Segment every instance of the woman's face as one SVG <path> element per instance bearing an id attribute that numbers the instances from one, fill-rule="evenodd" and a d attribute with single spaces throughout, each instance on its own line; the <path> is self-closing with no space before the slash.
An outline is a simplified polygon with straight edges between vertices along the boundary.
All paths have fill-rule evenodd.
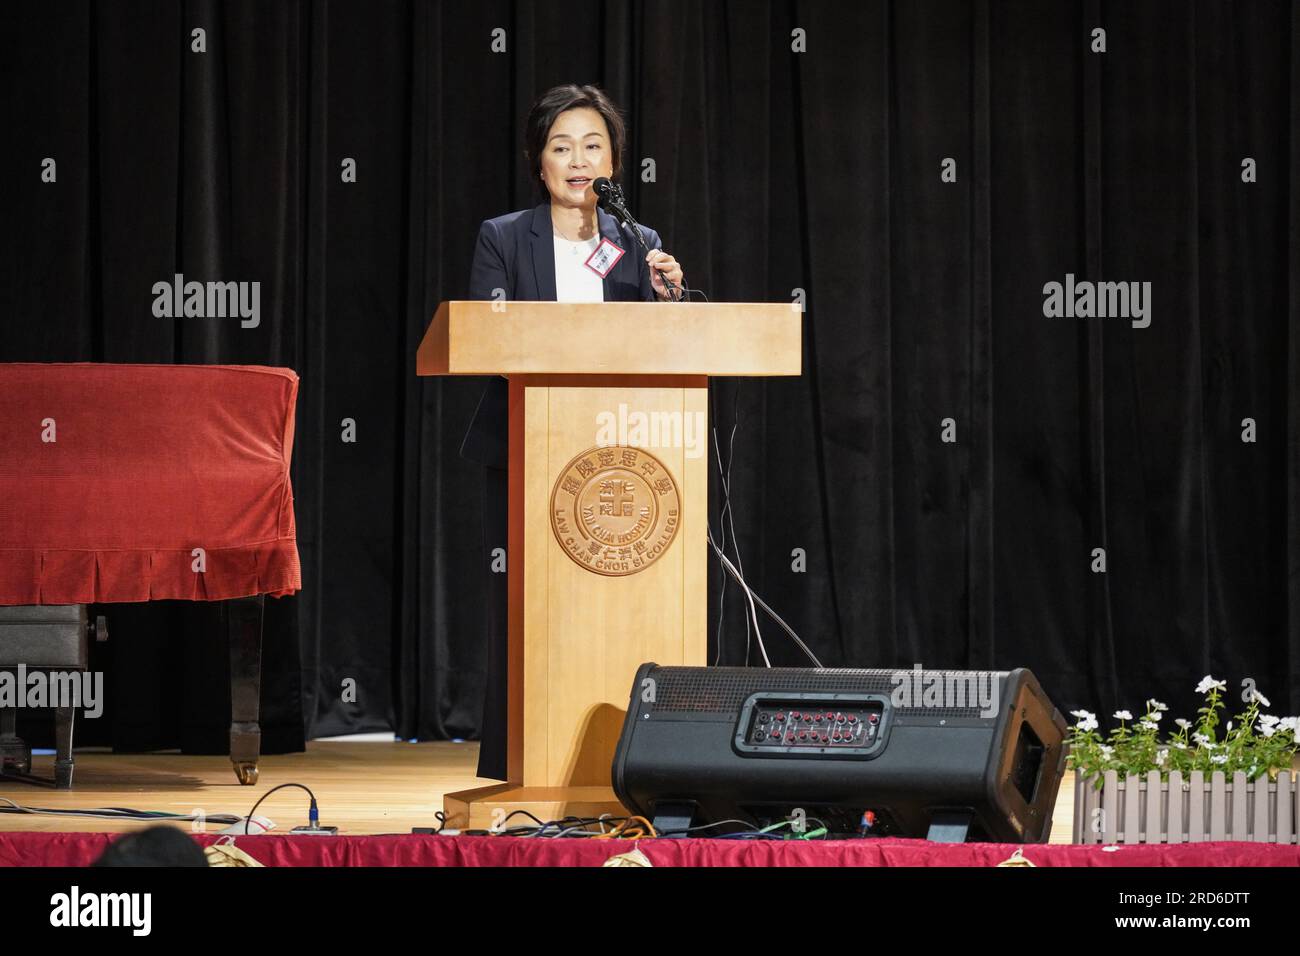
<path id="1" fill-rule="evenodd" d="M 613 178 L 612 157 L 606 123 L 598 111 L 588 106 L 560 112 L 553 123 L 541 159 L 541 172 L 554 204 L 573 207 L 593 208 L 597 201 L 591 184 L 599 177 Z"/>

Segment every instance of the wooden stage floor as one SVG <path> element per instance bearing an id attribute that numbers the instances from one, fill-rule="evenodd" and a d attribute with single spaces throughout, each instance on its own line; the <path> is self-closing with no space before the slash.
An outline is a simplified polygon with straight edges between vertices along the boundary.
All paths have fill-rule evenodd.
<path id="1" fill-rule="evenodd" d="M 309 741 L 306 753 L 261 757 L 258 781 L 254 786 L 240 786 L 226 756 L 193 756 L 170 753 L 136 755 L 77 751 L 73 789 L 67 791 L 0 780 L 0 795 L 24 806 L 57 809 L 112 807 L 183 813 L 246 815 L 256 801 L 272 787 L 289 782 L 305 784 L 316 795 L 322 824 L 338 826 L 342 834 L 409 833 L 413 827 L 436 827 L 444 793 L 498 782 L 475 777 L 478 743 L 372 741 Z M 146 826 L 143 822 L 0 813 L 0 831 L 94 832 L 132 831 Z M 256 811 L 276 822 L 275 832 L 285 832 L 307 822 L 308 795 L 299 788 L 286 788 L 270 796 Z M 1053 818 L 1051 843 L 1070 843 L 1074 776 L 1067 772 L 1060 789 Z M 53 756 L 35 756 L 34 774 L 52 778 Z M 202 829 L 213 834 L 223 827 L 211 823 Z M 174 825 L 190 829 L 189 822 Z"/>

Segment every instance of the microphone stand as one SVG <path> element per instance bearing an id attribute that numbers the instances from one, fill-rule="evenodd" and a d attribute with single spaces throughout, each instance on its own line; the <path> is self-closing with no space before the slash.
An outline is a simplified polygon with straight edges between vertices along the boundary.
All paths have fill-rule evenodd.
<path id="1" fill-rule="evenodd" d="M 608 188 L 599 198 L 599 204 L 613 215 L 621 224 L 628 227 L 647 256 L 651 251 L 639 226 L 626 207 L 621 188 L 610 180 Z M 669 291 L 675 296 L 670 301 L 681 301 L 683 291 L 662 271 L 656 269 Z"/>

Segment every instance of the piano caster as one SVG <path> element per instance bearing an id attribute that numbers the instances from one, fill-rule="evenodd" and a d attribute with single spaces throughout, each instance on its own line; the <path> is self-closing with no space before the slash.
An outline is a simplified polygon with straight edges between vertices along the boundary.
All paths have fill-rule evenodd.
<path id="1" fill-rule="evenodd" d="M 258 767 L 256 763 L 246 762 L 236 762 L 234 765 L 234 772 L 242 785 L 251 785 L 256 784 L 258 777 Z"/>

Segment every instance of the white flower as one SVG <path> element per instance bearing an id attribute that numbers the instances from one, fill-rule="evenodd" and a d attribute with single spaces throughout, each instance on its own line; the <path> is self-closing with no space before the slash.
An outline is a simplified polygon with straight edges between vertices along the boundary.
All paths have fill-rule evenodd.
<path id="1" fill-rule="evenodd" d="M 1157 762 L 1162 765 L 1165 763 L 1168 757 L 1168 749 L 1161 749 L 1157 751 Z"/>
<path id="2" fill-rule="evenodd" d="M 1188 720 L 1181 718 L 1177 718 L 1174 723 L 1185 731 L 1189 729 L 1193 726 Z"/>
<path id="3" fill-rule="evenodd" d="M 1261 725 L 1260 730 L 1260 734 L 1265 738 L 1269 738 L 1276 733 L 1276 729 L 1273 725 Z"/>
<path id="4" fill-rule="evenodd" d="M 1227 762 L 1229 758 L 1227 754 L 1220 754 L 1213 756 L 1210 758 L 1213 763 L 1222 764 Z"/>
<path id="5" fill-rule="evenodd" d="M 1153 698 L 1146 701 L 1146 706 L 1147 710 L 1162 711 L 1167 711 L 1168 709 L 1167 705 L 1158 701 Z"/>
<path id="6" fill-rule="evenodd" d="M 1256 690 L 1252 690 L 1252 699 L 1259 702 L 1262 707 L 1269 707 L 1270 703 L 1267 698 Z"/>
<path id="7" fill-rule="evenodd" d="M 1206 675 L 1196 687 L 1196 693 L 1205 694 L 1214 687 L 1220 690 L 1226 690 L 1226 683 L 1215 679 L 1210 675 Z"/>
<path id="8" fill-rule="evenodd" d="M 1187 749 L 1187 745 L 1181 741 L 1175 741 L 1173 746 L 1178 749 L 1183 750 Z"/>
<path id="9" fill-rule="evenodd" d="M 1233 722 L 1229 721 L 1226 725 L 1225 731 L 1231 731 L 1233 727 Z"/>
<path id="10" fill-rule="evenodd" d="M 1153 722 L 1157 722 L 1161 720 L 1163 715 L 1158 711 L 1153 711 L 1144 715 L 1144 719 Z"/>
<path id="11" fill-rule="evenodd" d="M 1262 727 L 1275 727 L 1281 719 L 1275 715 L 1267 714 L 1259 716 L 1259 722 Z"/>
<path id="12" fill-rule="evenodd" d="M 1278 724 L 1279 729 L 1289 730 L 1294 734 L 1300 735 L 1300 717 L 1292 717 L 1281 718 Z"/>
<path id="13" fill-rule="evenodd" d="M 1113 717 L 1120 720 L 1132 720 L 1132 714 L 1127 710 L 1121 710 L 1114 713 Z"/>
<path id="14" fill-rule="evenodd" d="M 1154 731 L 1158 729 L 1158 724 L 1145 718 L 1138 723 L 1138 727 L 1143 730 L 1150 731 Z"/>
<path id="15" fill-rule="evenodd" d="M 1098 747 L 1104 758 L 1109 759 L 1115 750 L 1112 746 L 1103 744 Z"/>
<path id="16" fill-rule="evenodd" d="M 1075 727 L 1082 731 L 1089 731 L 1097 729 L 1099 725 L 1094 714 L 1086 710 L 1080 709 L 1069 712 L 1074 716 L 1079 719 Z"/>
<path id="17" fill-rule="evenodd" d="M 1197 733 L 1192 735 L 1193 741 L 1199 745 L 1207 747 L 1213 746 L 1208 736 L 1202 733 Z"/>

